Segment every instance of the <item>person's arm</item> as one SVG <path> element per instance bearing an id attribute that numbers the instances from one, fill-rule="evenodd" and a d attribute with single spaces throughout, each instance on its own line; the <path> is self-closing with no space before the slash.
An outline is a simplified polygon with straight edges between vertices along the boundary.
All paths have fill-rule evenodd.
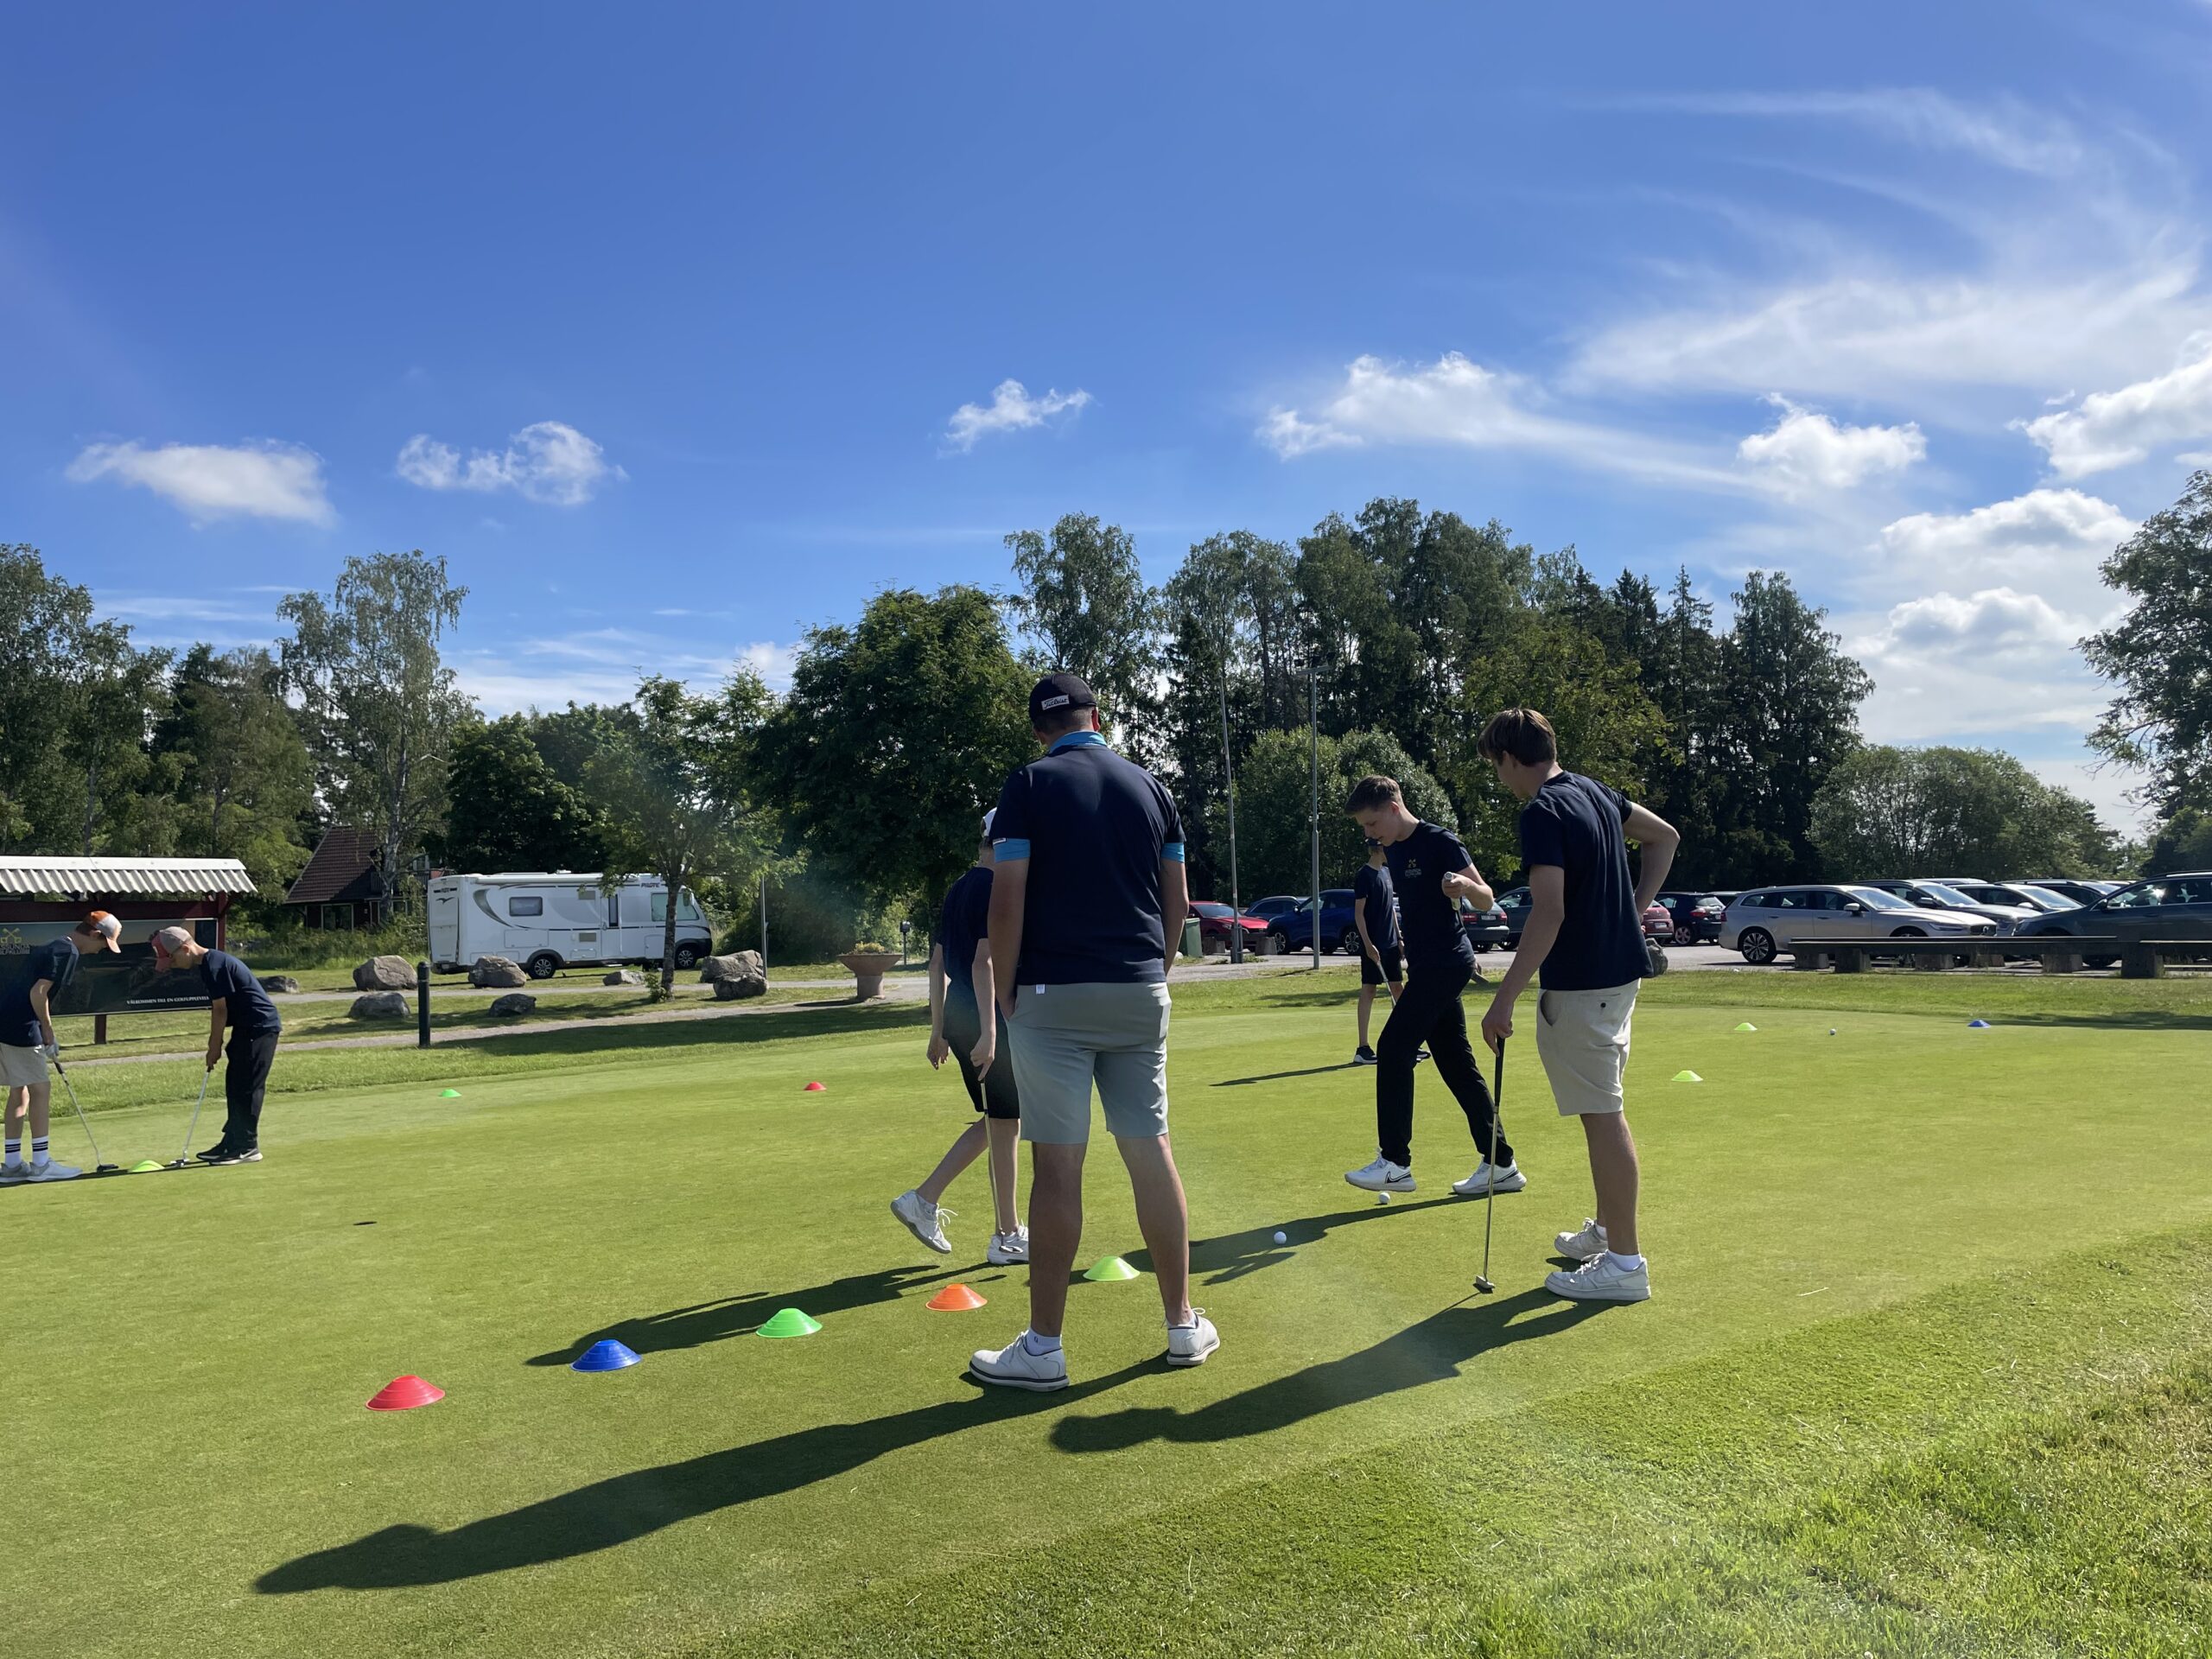
<path id="1" fill-rule="evenodd" d="M 1641 804 L 1631 804 L 1624 823 L 1624 836 L 1641 844 L 1641 868 L 1636 896 L 1636 909 L 1639 920 L 1665 882 L 1681 842 L 1680 831 Z"/>
<path id="2" fill-rule="evenodd" d="M 991 950 L 988 940 L 978 941 L 971 977 L 972 987 L 979 1014 L 980 1035 L 969 1058 L 978 1077 L 987 1075 L 995 1058 L 996 998 Z"/>
<path id="3" fill-rule="evenodd" d="M 942 942 L 932 944 L 927 967 L 931 1020 L 931 1035 L 926 1052 L 929 1063 L 933 1069 L 939 1068 L 950 1052 L 944 1031 L 944 1014 L 947 978 Z"/>
<path id="4" fill-rule="evenodd" d="M 41 978 L 34 982 L 29 994 L 29 999 L 41 1031 L 43 1047 L 49 1051 L 48 1058 L 54 1058 L 59 1052 L 58 1039 L 52 1025 L 49 1010 L 49 998 L 53 982 Z"/>
<path id="5" fill-rule="evenodd" d="M 1482 879 L 1477 868 L 1471 861 L 1463 870 L 1446 874 L 1441 882 L 1442 890 L 1447 897 L 1464 898 L 1472 902 L 1478 909 L 1485 911 L 1491 907 L 1494 901 L 1493 889 Z"/>
<path id="6" fill-rule="evenodd" d="M 1019 971 L 1020 950 L 1026 917 L 1026 892 L 1028 865 L 1027 855 L 1008 861 L 1001 842 L 999 861 L 995 863 L 990 899 L 988 938 L 990 962 L 1011 963 L 1008 972 L 998 979 L 995 1000 L 999 1009 L 1009 1018 L 1013 1014 L 1018 989 L 1014 976 Z"/>
<path id="7" fill-rule="evenodd" d="M 1179 954 L 1185 920 L 1188 913 L 1187 874 L 1181 857 L 1163 857 L 1160 865 L 1160 887 L 1165 949 L 1164 965 L 1172 967 Z"/>
<path id="8" fill-rule="evenodd" d="M 1560 865 L 1531 865 L 1527 873 L 1531 895 L 1530 912 L 1510 968 L 1501 980 L 1491 1007 L 1481 1020 L 1484 1040 L 1494 1050 L 1513 1033 L 1513 1009 L 1522 990 L 1532 981 L 1555 943 L 1564 920 L 1564 868 Z"/>
<path id="9" fill-rule="evenodd" d="M 1366 918 L 1367 895 L 1356 893 L 1353 907 L 1356 925 L 1362 944 L 1363 954 L 1369 959 L 1379 962 L 1379 951 L 1371 937 Z"/>
<path id="10" fill-rule="evenodd" d="M 210 1006 L 211 1025 L 206 1058 L 207 1068 L 212 1071 L 219 1062 L 221 1055 L 223 1034 L 226 1023 L 226 999 L 219 997 L 213 1000 Z"/>

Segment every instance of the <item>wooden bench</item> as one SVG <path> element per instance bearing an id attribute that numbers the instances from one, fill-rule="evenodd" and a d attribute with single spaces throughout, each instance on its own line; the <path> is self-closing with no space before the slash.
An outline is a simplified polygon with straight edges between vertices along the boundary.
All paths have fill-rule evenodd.
<path id="1" fill-rule="evenodd" d="M 1900 938 L 1872 934 L 1806 939 L 1801 951 L 1796 940 L 1783 941 L 1799 970 L 1863 973 L 1876 957 L 1894 957 L 1915 969 L 1941 971 L 1961 959 L 1967 967 L 1999 967 L 2008 959 L 2035 958 L 2044 973 L 2059 974 L 2082 972 L 2089 957 L 2116 958 L 2124 978 L 2163 978 L 2169 961 L 2212 956 L 2212 939 L 2123 941 L 2116 938 L 2044 935 L 2024 938 L 1976 936 L 1963 938 Z"/>

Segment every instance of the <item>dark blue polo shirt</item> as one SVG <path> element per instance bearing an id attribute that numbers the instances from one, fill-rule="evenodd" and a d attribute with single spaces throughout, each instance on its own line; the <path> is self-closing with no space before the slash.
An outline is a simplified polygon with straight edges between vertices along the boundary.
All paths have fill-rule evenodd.
<path id="1" fill-rule="evenodd" d="M 220 999 L 226 1001 L 226 1022 L 234 1035 L 249 1039 L 281 1033 L 282 1023 L 277 1009 L 244 963 L 226 952 L 210 949 L 198 965 L 198 973 L 211 1000 Z"/>
<path id="2" fill-rule="evenodd" d="M 1473 950 L 1460 924 L 1457 901 L 1443 893 L 1442 877 L 1466 869 L 1472 861 L 1463 842 L 1452 832 L 1424 820 L 1407 837 L 1385 848 L 1386 862 L 1396 896 L 1407 963 L 1413 971 L 1459 963 L 1472 966 Z"/>
<path id="3" fill-rule="evenodd" d="M 1152 774 L 1112 751 L 1096 732 L 1077 732 L 1060 738 L 1047 754 L 1011 773 L 1001 791 L 994 821 L 995 859 L 1000 865 L 1027 861 L 1025 916 L 1018 979 L 1022 985 L 1160 982 L 1166 978 L 1166 949 L 1159 866 L 1183 860 L 1183 829 L 1169 792 Z"/>
<path id="4" fill-rule="evenodd" d="M 79 951 L 72 940 L 65 936 L 34 948 L 25 959 L 17 976 L 0 996 L 0 1045 L 19 1047 L 38 1047 L 44 1040 L 29 995 L 33 987 L 40 979 L 50 982 L 48 1000 L 49 1014 L 79 963 Z"/>
<path id="5" fill-rule="evenodd" d="M 976 1002 L 972 976 L 976 949 L 987 937 L 992 871 L 985 867 L 969 868 L 949 889 L 943 904 L 938 933 L 949 982 L 947 995 L 973 1006 Z"/>
<path id="6" fill-rule="evenodd" d="M 1632 807 L 1623 794 L 1586 777 L 1564 772 L 1547 780 L 1518 815 L 1524 866 L 1556 865 L 1564 870 L 1564 919 L 1556 941 L 1541 966 L 1541 982 L 1544 988 L 1566 991 L 1612 988 L 1641 979 L 1649 969 L 1629 868 L 1623 826 Z"/>
<path id="7" fill-rule="evenodd" d="M 1398 933 L 1394 889 L 1387 864 L 1379 869 L 1371 865 L 1363 865 L 1357 873 L 1353 885 L 1356 903 L 1363 909 L 1368 936 L 1378 951 L 1386 951 L 1398 945 Z"/>

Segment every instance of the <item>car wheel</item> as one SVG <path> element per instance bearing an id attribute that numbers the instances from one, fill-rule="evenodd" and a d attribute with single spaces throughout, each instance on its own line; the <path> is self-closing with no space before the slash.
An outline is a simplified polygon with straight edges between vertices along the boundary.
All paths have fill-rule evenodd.
<path id="1" fill-rule="evenodd" d="M 1694 929 L 1688 925 L 1679 925 L 1675 928 L 1672 937 L 1672 942 L 1675 946 L 1687 948 L 1696 942 Z"/>
<path id="2" fill-rule="evenodd" d="M 696 966 L 701 958 L 701 952 L 696 945 L 690 944 L 681 944 L 677 948 L 674 959 L 676 967 L 681 970 L 688 970 Z"/>
<path id="3" fill-rule="evenodd" d="M 1361 943 L 1356 927 L 1346 927 L 1339 936 L 1337 949 L 1344 954 L 1350 956 L 1357 956 L 1362 953 Z"/>
<path id="4" fill-rule="evenodd" d="M 1739 935 L 1739 950 L 1746 962 L 1754 965 L 1764 965 L 1773 961 L 1777 954 L 1776 943 L 1771 934 L 1762 929 L 1748 928 Z"/>
<path id="5" fill-rule="evenodd" d="M 562 965 L 560 958 L 550 952 L 540 952 L 529 958 L 525 965 L 529 976 L 534 980 L 547 980 L 554 976 Z"/>
<path id="6" fill-rule="evenodd" d="M 1290 941 L 1287 931 L 1281 928 L 1271 928 L 1268 932 L 1268 936 L 1277 954 L 1287 953 L 1290 948 Z"/>
<path id="7" fill-rule="evenodd" d="M 1494 947 L 1492 942 L 1485 941 L 1473 943 L 1473 948 L 1478 953 L 1489 953 Z"/>

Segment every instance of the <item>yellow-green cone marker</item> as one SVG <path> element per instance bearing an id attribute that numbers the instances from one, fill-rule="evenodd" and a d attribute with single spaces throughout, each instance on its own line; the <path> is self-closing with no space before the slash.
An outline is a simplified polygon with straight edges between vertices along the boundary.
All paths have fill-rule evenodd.
<path id="1" fill-rule="evenodd" d="M 1753 1024 L 1748 1021 L 1744 1021 L 1738 1024 L 1733 1029 L 1738 1033 L 1756 1033 L 1758 1028 Z"/>
<path id="2" fill-rule="evenodd" d="M 1140 1276 L 1139 1271 L 1122 1258 L 1116 1255 L 1102 1259 L 1087 1270 L 1083 1277 L 1090 1281 L 1116 1281 L 1131 1280 Z"/>
<path id="3" fill-rule="evenodd" d="M 1702 1083 L 1702 1077 L 1693 1071 L 1685 1069 L 1674 1075 L 1672 1081 L 1678 1083 Z"/>
<path id="4" fill-rule="evenodd" d="M 805 1337 L 817 1333 L 823 1328 L 822 1324 L 796 1307 L 787 1307 L 780 1310 L 759 1328 L 756 1334 L 763 1338 L 778 1338 Z"/>

